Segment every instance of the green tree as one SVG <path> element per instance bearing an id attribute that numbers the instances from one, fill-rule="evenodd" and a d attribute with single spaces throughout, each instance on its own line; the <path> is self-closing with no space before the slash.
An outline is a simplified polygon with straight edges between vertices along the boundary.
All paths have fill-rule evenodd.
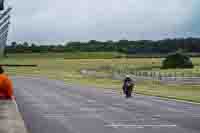
<path id="1" fill-rule="evenodd" d="M 162 63 L 162 67 L 163 69 L 178 68 L 192 68 L 194 67 L 192 63 L 192 62 L 189 57 L 183 54 L 183 53 L 178 52 L 173 54 L 172 54 L 166 57 L 166 58 Z"/>

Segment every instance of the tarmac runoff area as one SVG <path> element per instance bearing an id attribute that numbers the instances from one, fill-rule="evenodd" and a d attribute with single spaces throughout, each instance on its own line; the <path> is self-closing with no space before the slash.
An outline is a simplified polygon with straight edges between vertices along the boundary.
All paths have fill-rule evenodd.
<path id="1" fill-rule="evenodd" d="M 60 81 L 41 78 L 13 77 L 13 81 L 15 85 L 15 89 L 16 101 L 29 133 L 162 133 L 200 133 L 200 105 L 170 100 L 163 100 L 157 97 L 137 95 L 130 99 L 125 98 L 114 91 L 91 88 L 75 85 L 67 85 Z"/>
<path id="2" fill-rule="evenodd" d="M 27 131 L 25 127 L 24 121 L 23 121 L 21 116 L 19 112 L 16 104 L 15 101 L 10 101 L 0 100 L 0 133 L 27 133 Z"/>

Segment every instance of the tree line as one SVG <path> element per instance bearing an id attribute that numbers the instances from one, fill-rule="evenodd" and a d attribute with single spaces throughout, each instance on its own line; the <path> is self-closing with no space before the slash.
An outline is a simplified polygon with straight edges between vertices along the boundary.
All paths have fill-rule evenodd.
<path id="1" fill-rule="evenodd" d="M 174 39 L 167 39 L 154 41 L 152 40 L 147 40 L 131 41 L 127 40 L 111 41 L 113 40 L 107 41 L 101 41 L 91 40 L 87 42 L 69 42 L 63 45 L 39 45 L 34 43 L 30 43 L 26 42 L 22 43 L 12 42 L 11 45 L 7 46 L 6 48 L 6 52 L 9 53 L 35 53 L 56 52 L 106 52 L 120 52 L 128 54 L 164 54 L 168 53 L 175 52 L 181 49 L 182 51 L 190 53 L 196 53 L 200 52 L 200 38 L 178 38 Z"/>

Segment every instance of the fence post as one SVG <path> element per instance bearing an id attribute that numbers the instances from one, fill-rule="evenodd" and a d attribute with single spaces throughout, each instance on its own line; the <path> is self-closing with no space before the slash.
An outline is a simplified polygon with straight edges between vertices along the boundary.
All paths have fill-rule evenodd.
<path id="1" fill-rule="evenodd" d="M 147 75 L 147 77 L 150 77 L 150 74 L 148 70 Z"/>
<path id="2" fill-rule="evenodd" d="M 147 72 L 144 72 L 144 76 L 147 77 Z"/>
<path id="3" fill-rule="evenodd" d="M 136 71 L 134 69 L 134 75 L 136 75 Z"/>
<path id="4" fill-rule="evenodd" d="M 161 80 L 162 80 L 162 76 L 160 72 L 158 74 L 158 79 Z"/>
<path id="5" fill-rule="evenodd" d="M 154 80 L 155 76 L 155 72 L 152 73 L 152 77 Z"/>
<path id="6" fill-rule="evenodd" d="M 168 79 L 171 79 L 171 75 L 172 74 L 168 73 Z"/>
<path id="7" fill-rule="evenodd" d="M 184 73 L 183 71 L 182 76 L 184 79 Z"/>
<path id="8" fill-rule="evenodd" d="M 119 68 L 118 73 L 121 74 L 121 70 Z"/>
<path id="9" fill-rule="evenodd" d="M 176 71 L 174 74 L 174 80 L 176 80 Z"/>
<path id="10" fill-rule="evenodd" d="M 144 72 L 141 72 L 141 76 L 144 77 L 145 77 Z"/>
<path id="11" fill-rule="evenodd" d="M 166 77 L 166 73 L 165 72 L 161 73 L 162 80 L 163 79 L 167 78 Z"/>
<path id="12" fill-rule="evenodd" d="M 150 75 L 150 77 L 153 77 L 153 74 L 151 70 Z"/>

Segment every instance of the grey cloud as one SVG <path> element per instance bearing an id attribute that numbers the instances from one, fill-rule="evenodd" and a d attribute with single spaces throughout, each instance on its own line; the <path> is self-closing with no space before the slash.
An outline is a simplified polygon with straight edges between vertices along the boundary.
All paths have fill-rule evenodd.
<path id="1" fill-rule="evenodd" d="M 145 39 L 158 39 L 170 37 L 188 36 L 193 34 L 193 29 L 190 25 L 196 22 L 192 21 L 196 18 L 194 14 L 197 12 L 198 7 L 195 7 L 197 0 L 147 0 L 70 0 L 72 1 L 66 0 L 19 0 L 10 0 L 8 3 L 13 6 L 12 17 L 12 21 L 9 40 L 24 41 L 49 42 L 61 42 L 71 40 L 88 40 L 92 39 L 101 40 L 116 40 L 125 38 L 130 40 Z M 187 30 L 191 33 L 186 34 Z"/>

